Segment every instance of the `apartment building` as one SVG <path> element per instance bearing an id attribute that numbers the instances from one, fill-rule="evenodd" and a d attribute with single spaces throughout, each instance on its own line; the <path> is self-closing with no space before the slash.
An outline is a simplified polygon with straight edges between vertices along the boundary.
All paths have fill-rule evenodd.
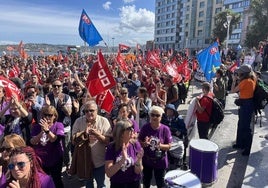
<path id="1" fill-rule="evenodd" d="M 232 33 L 230 34 L 228 42 L 229 46 L 235 47 L 243 42 L 242 39 L 244 39 L 247 27 L 244 25 L 248 23 L 248 17 L 242 14 L 247 11 L 250 4 L 250 0 L 155 0 L 155 29 L 154 40 L 155 48 L 167 50 L 171 48 L 178 50 L 188 49 L 192 52 L 202 49 L 209 46 L 213 40 L 213 30 L 215 26 L 214 16 L 225 9 L 230 9 L 234 12 L 241 14 L 241 21 L 235 25 L 230 25 L 232 28 Z"/>
<path id="2" fill-rule="evenodd" d="M 252 24 L 252 17 L 250 11 L 249 13 L 250 0 L 225 0 L 223 4 L 225 9 L 229 9 L 236 13 L 240 14 L 241 15 L 241 19 L 239 23 L 235 25 L 231 25 L 230 27 L 232 27 L 232 32 L 228 41 L 228 43 L 231 47 L 235 47 L 240 44 L 241 45 L 243 45 L 243 41 L 244 42 L 247 30 L 249 24 Z"/>

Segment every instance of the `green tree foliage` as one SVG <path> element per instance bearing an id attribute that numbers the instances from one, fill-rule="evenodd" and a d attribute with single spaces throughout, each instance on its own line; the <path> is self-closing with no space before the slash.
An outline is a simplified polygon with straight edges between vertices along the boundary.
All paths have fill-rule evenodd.
<path id="1" fill-rule="evenodd" d="M 215 38 L 219 38 L 220 43 L 221 42 L 225 40 L 227 36 L 227 27 L 224 27 L 224 24 L 227 23 L 227 15 L 231 15 L 232 17 L 232 19 L 230 23 L 230 33 L 232 33 L 232 26 L 238 24 L 241 16 L 239 14 L 235 13 L 228 9 L 225 9 L 227 10 L 221 12 L 216 15 L 214 19 L 215 19 L 215 28 L 213 30 L 213 37 Z"/>
<path id="2" fill-rule="evenodd" d="M 251 3 L 250 7 L 250 11 L 253 16 L 254 22 L 254 24 L 250 26 L 248 26 L 248 29 L 245 42 L 245 45 L 250 48 L 255 46 L 256 48 L 258 45 L 259 41 L 261 41 L 267 38 L 268 36 L 268 1 L 266 0 L 252 0 Z"/>

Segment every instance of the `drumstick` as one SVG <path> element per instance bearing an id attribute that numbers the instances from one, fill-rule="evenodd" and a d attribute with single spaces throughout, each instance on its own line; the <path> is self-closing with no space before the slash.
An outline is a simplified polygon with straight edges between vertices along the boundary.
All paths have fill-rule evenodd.
<path id="1" fill-rule="evenodd" d="M 185 171 L 182 173 L 178 175 L 174 175 L 176 176 L 166 178 L 165 180 L 168 185 L 176 185 L 183 188 L 188 188 L 186 186 L 182 185 L 179 184 L 173 181 L 173 180 L 186 174 L 191 171 L 190 169 L 186 171 Z"/>

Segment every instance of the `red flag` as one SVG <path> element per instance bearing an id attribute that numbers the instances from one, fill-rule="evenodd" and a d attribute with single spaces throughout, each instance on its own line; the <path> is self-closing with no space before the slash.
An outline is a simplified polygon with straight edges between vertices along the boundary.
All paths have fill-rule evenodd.
<path id="1" fill-rule="evenodd" d="M 120 52 L 118 52 L 118 54 L 116 58 L 117 62 L 121 68 L 124 72 L 129 73 L 129 70 L 127 64 L 123 58 Z"/>
<path id="2" fill-rule="evenodd" d="M 57 62 L 61 62 L 63 59 L 63 57 L 61 51 L 59 51 L 58 54 L 57 58 Z"/>
<path id="3" fill-rule="evenodd" d="M 18 44 L 18 49 L 17 49 L 19 53 L 21 58 L 23 59 L 27 59 L 28 57 L 28 55 L 24 49 L 24 46 L 23 41 L 20 41 L 19 46 Z"/>
<path id="4" fill-rule="evenodd" d="M 192 63 L 192 70 L 195 71 L 197 70 L 197 66 L 198 64 L 197 59 L 194 59 Z"/>
<path id="5" fill-rule="evenodd" d="M 12 46 L 8 46 L 5 48 L 9 51 L 14 51 L 14 48 Z"/>
<path id="6" fill-rule="evenodd" d="M 44 53 L 44 52 L 41 48 L 40 50 L 40 53 L 43 57 Z"/>
<path id="7" fill-rule="evenodd" d="M 123 44 L 119 44 L 119 51 L 122 53 L 128 53 L 129 52 L 131 48 L 128 46 Z"/>
<path id="8" fill-rule="evenodd" d="M 172 65 L 170 62 L 167 62 L 164 67 L 163 71 L 167 72 L 168 74 L 169 75 L 173 77 L 173 82 L 177 82 L 176 83 L 181 81 L 182 79 L 181 75 L 177 72 L 177 71 Z"/>
<path id="9" fill-rule="evenodd" d="M 4 87 L 5 91 L 5 95 L 7 100 L 10 100 L 13 93 L 14 94 L 15 94 L 19 100 L 20 96 L 20 91 L 18 87 L 10 80 L 2 76 L 0 76 L 0 86 Z"/>
<path id="10" fill-rule="evenodd" d="M 154 67 L 159 68 L 163 67 L 162 66 L 162 63 L 158 55 L 157 54 L 150 51 L 148 51 L 146 61 L 147 64 Z"/>
<path id="11" fill-rule="evenodd" d="M 109 113 L 112 111 L 113 107 L 113 102 L 115 98 L 114 97 L 110 90 L 108 90 L 101 93 L 102 94 L 97 95 L 96 100 L 96 102 L 101 109 L 104 110 Z"/>
<path id="12" fill-rule="evenodd" d="M 20 71 L 18 67 L 18 66 L 15 65 L 12 69 L 10 69 L 8 74 L 9 78 L 18 77 L 19 73 L 20 75 Z"/>
<path id="13" fill-rule="evenodd" d="M 238 64 L 237 60 L 236 62 L 232 64 L 229 68 L 230 71 L 233 72 L 237 69 L 238 65 Z"/>
<path id="14" fill-rule="evenodd" d="M 97 62 L 94 63 L 92 68 L 88 76 L 86 83 L 86 85 L 91 96 L 95 96 L 115 86 L 116 84 L 116 82 L 112 74 L 109 69 L 107 64 L 105 61 L 103 56 L 101 52 L 98 52 L 98 58 Z"/>
<path id="15" fill-rule="evenodd" d="M 179 65 L 177 71 L 178 69 L 178 72 L 182 74 L 184 77 L 186 82 L 187 81 L 191 79 L 191 70 L 188 66 L 188 62 L 187 59 L 184 59 L 182 64 Z"/>

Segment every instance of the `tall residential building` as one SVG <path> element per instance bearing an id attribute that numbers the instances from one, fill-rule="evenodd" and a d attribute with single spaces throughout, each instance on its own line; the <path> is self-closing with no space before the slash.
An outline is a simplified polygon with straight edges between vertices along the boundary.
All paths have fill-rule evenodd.
<path id="1" fill-rule="evenodd" d="M 230 35 L 230 37 L 228 43 L 229 45 L 235 47 L 240 44 L 244 45 L 243 44 L 243 42 L 244 42 L 247 29 L 247 25 L 250 24 L 251 20 L 249 11 L 248 11 L 250 4 L 250 0 L 225 0 L 224 3 L 224 5 L 225 9 L 229 9 L 236 13 L 238 13 L 241 15 L 241 19 L 239 23 L 235 25 L 231 25 L 230 27 L 232 27 L 232 32 Z"/>
<path id="2" fill-rule="evenodd" d="M 185 0 L 183 7 L 184 5 L 183 11 L 185 15 L 184 28 L 184 35 L 182 38 L 185 44 L 185 48 L 187 48 L 191 50 L 192 51 L 198 50 L 209 46 L 213 40 L 213 36 L 214 22 L 214 18 L 216 14 L 222 11 L 222 0 Z"/>
<path id="3" fill-rule="evenodd" d="M 223 0 L 156 0 L 155 19 L 155 47 L 158 48 L 168 49 L 171 48 L 178 50 L 182 50 L 186 48 L 190 49 L 191 51 L 198 50 L 205 47 L 209 46 L 211 43 L 213 35 L 212 31 L 214 24 L 214 15 L 222 11 Z"/>
<path id="4" fill-rule="evenodd" d="M 213 30 L 215 26 L 215 21 L 214 19 L 216 15 L 225 9 L 229 9 L 237 13 L 241 14 L 241 21 L 236 25 L 231 25 L 232 29 L 228 43 L 231 46 L 235 47 L 239 44 L 242 44 L 245 37 L 246 24 L 251 21 L 246 17 L 242 14 L 248 10 L 250 4 L 250 0 L 155 0 L 155 33 L 154 42 L 156 48 L 164 49 L 168 49 L 172 48 L 178 50 L 188 49 L 192 52 L 208 47 L 213 42 Z"/>
<path id="5" fill-rule="evenodd" d="M 173 48 L 171 49 L 176 49 L 180 48 L 181 39 L 180 36 L 182 20 L 182 11 L 181 13 L 182 5 L 181 0 L 156 0 L 155 3 L 155 29 L 154 38 L 155 48 L 163 49 L 167 50 Z"/>

